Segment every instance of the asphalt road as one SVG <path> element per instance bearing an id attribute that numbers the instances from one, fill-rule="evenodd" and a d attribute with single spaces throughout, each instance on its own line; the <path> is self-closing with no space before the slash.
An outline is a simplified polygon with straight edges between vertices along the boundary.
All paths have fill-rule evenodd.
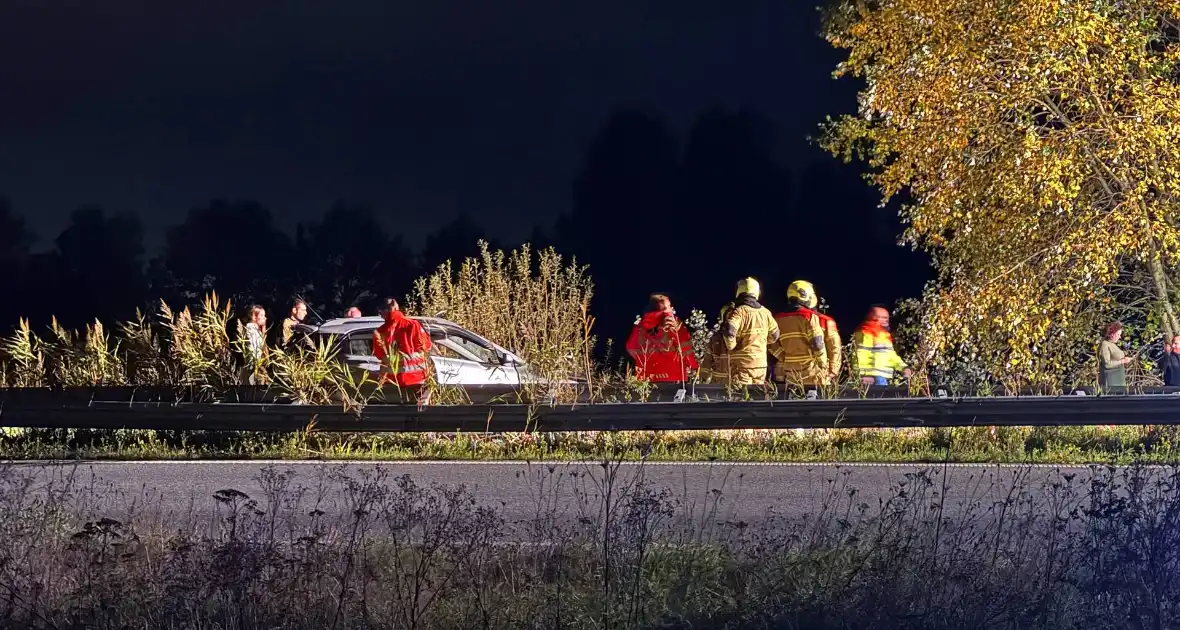
<path id="1" fill-rule="evenodd" d="M 27 477 L 38 493 L 50 488 L 70 501 L 76 518 L 89 521 L 104 517 L 167 530 L 220 526 L 228 512 L 227 505 L 213 498 L 219 490 L 234 489 L 257 501 L 259 510 L 303 521 L 315 509 L 323 518 L 346 522 L 367 487 L 397 488 L 397 479 L 406 474 L 418 486 L 467 487 L 477 504 L 494 507 L 509 525 L 518 527 L 542 517 L 571 522 L 599 510 L 608 485 L 613 500 L 634 495 L 637 482 L 661 497 L 675 514 L 702 522 L 759 524 L 775 518 L 796 521 L 825 511 L 847 514 L 850 507 L 863 503 L 871 514 L 892 498 L 916 499 L 920 506 L 942 505 L 949 519 L 999 506 L 1008 498 L 1024 496 L 1029 506 L 1054 505 L 1047 497 L 1065 485 L 1085 490 L 1087 480 L 1096 473 L 1088 467 L 977 465 L 694 464 L 624 464 L 614 471 L 614 484 L 603 484 L 610 471 L 596 463 L 418 463 L 204 462 L 21 462 L 0 466 L 0 480 Z"/>

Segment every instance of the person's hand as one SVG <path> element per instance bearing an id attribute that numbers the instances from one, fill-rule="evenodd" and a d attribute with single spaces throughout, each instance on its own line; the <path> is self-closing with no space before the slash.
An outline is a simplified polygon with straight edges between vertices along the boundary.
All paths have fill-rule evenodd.
<path id="1" fill-rule="evenodd" d="M 1125 358 L 1121 359 L 1121 364 L 1123 365 L 1127 365 L 1131 363 L 1132 359 L 1129 357 L 1123 357 Z"/>
<path id="2" fill-rule="evenodd" d="M 909 368 L 905 368 L 903 371 L 903 376 L 908 378 L 908 377 L 912 376 L 912 370 Z"/>
<path id="3" fill-rule="evenodd" d="M 872 377 L 862 377 L 861 380 L 862 383 L 870 386 L 875 384 L 875 379 Z"/>

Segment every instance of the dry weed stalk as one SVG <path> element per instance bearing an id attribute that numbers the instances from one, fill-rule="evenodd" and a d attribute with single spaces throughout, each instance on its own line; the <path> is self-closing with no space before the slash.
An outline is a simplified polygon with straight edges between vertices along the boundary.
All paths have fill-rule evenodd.
<path id="1" fill-rule="evenodd" d="M 137 308 L 135 319 L 121 324 L 119 331 L 125 356 L 127 379 L 131 384 L 154 386 L 175 384 L 179 379 L 179 371 L 169 355 L 169 351 L 164 346 L 149 317 Z"/>
<path id="2" fill-rule="evenodd" d="M 119 354 L 118 342 L 112 345 L 101 323 L 97 321 L 86 327 L 82 335 L 64 328 L 54 317 L 50 325 L 51 337 L 43 342 L 49 385 L 60 387 L 111 386 L 126 384 L 126 372 L 124 363 Z"/>
<path id="3" fill-rule="evenodd" d="M 38 336 L 32 332 L 28 320 L 22 318 L 16 331 L 3 341 L 2 351 L 5 359 L 8 387 L 46 387 L 44 345 Z"/>
<path id="4" fill-rule="evenodd" d="M 218 295 L 214 292 L 205 297 L 200 312 L 194 316 L 187 306 L 177 314 L 165 303 L 161 301 L 161 318 L 169 333 L 169 351 L 171 358 L 179 367 L 179 384 L 217 391 L 224 391 L 239 384 L 240 379 L 227 326 L 231 318 L 231 305 L 228 301 L 222 306 L 219 302 Z"/>

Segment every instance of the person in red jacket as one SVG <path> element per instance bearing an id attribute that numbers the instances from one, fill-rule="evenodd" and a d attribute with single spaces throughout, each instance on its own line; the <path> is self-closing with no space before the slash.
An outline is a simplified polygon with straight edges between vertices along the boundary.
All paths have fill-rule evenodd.
<path id="1" fill-rule="evenodd" d="M 688 329 L 677 319 L 668 296 L 661 294 L 652 294 L 649 310 L 634 327 L 626 343 L 625 349 L 635 362 L 637 379 L 653 382 L 686 382 L 689 373 L 699 368 Z"/>
<path id="2" fill-rule="evenodd" d="M 416 397 L 420 394 L 427 377 L 430 364 L 429 350 L 432 344 L 429 336 L 418 321 L 408 318 L 402 313 L 396 300 L 392 298 L 387 298 L 381 312 L 385 323 L 374 331 L 373 348 L 374 354 L 382 363 L 382 384 L 393 382 L 402 390 L 407 390 Z"/>

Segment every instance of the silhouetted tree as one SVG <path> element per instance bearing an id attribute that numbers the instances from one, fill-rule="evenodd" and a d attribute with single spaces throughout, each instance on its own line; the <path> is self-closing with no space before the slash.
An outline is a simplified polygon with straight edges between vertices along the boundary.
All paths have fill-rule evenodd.
<path id="1" fill-rule="evenodd" d="M 77 328 L 97 318 L 110 326 L 133 315 L 136 308 L 144 305 L 147 297 L 143 258 L 144 251 L 142 226 L 137 214 L 121 213 L 109 216 L 98 206 L 85 206 L 73 212 L 70 223 L 55 240 L 55 250 L 47 260 L 41 261 L 55 267 L 48 276 L 54 279 L 48 283 L 47 301 L 64 326 Z"/>
<path id="2" fill-rule="evenodd" d="M 773 123 L 757 112 L 746 108 L 733 112 L 715 108 L 705 111 L 692 125 L 682 164 L 681 204 L 693 227 L 705 263 L 695 274 L 682 276 L 669 288 L 712 315 L 730 297 L 734 283 L 744 276 L 756 276 L 763 285 L 763 302 L 771 306 L 781 301 L 792 274 L 805 274 L 807 265 L 825 260 L 830 246 L 825 237 L 797 229 L 798 211 L 792 208 L 790 173 L 777 156 L 777 133 Z"/>
<path id="3" fill-rule="evenodd" d="M 831 253 L 828 257 L 810 255 L 798 264 L 799 273 L 806 273 L 831 306 L 830 312 L 843 329 L 852 330 L 860 321 L 868 307 L 874 303 L 890 304 L 901 297 L 919 295 L 925 281 L 932 278 L 932 270 L 925 255 L 897 245 L 902 227 L 897 215 L 897 200 L 885 209 L 879 207 L 880 196 L 863 180 L 857 167 L 828 160 L 817 160 L 807 167 L 801 175 L 797 217 L 793 231 L 805 234 L 823 234 Z"/>
<path id="4" fill-rule="evenodd" d="M 204 293 L 215 289 L 223 299 L 230 299 L 238 306 L 259 302 L 284 311 L 298 276 L 294 247 L 289 237 L 273 225 L 270 210 L 255 201 L 217 201 L 205 207 L 190 210 L 185 221 L 167 231 L 162 261 L 152 266 L 154 292 L 168 298 L 188 303 L 200 299 Z"/>
<path id="5" fill-rule="evenodd" d="M 8 199 L 0 196 L 0 329 L 6 330 L 15 323 L 23 313 L 21 309 L 24 294 L 30 255 L 29 249 L 35 237 L 27 227 L 24 218 L 15 214 Z"/>
<path id="6" fill-rule="evenodd" d="M 389 295 L 401 295 L 407 292 L 414 275 L 412 255 L 399 237 L 391 239 L 375 216 L 371 208 L 338 204 L 328 211 L 320 221 L 298 225 L 296 241 L 299 256 L 303 294 L 324 317 L 340 316 L 352 305 L 371 307 L 362 309 L 368 312 L 376 299 Z"/>
<path id="7" fill-rule="evenodd" d="M 499 247 L 498 243 L 488 237 L 483 227 L 467 214 L 463 213 L 455 219 L 427 237 L 419 259 L 420 272 L 428 273 L 449 259 L 457 267 L 464 259 L 478 255 L 479 251 L 477 243 L 482 239 L 488 241 L 493 248 Z"/>
<path id="8" fill-rule="evenodd" d="M 558 222 L 558 242 L 563 253 L 578 255 L 579 262 L 587 264 L 595 282 L 595 295 L 592 308 L 597 317 L 599 340 L 623 338 L 632 322 L 631 317 L 640 314 L 648 292 L 662 289 L 664 283 L 677 273 L 677 260 L 685 260 L 685 272 L 693 251 L 682 243 L 690 226 L 684 222 L 676 206 L 678 148 L 676 140 L 661 121 L 641 111 L 626 109 L 612 115 L 588 148 L 581 171 L 574 182 L 572 214 Z M 652 269 L 657 263 L 662 267 L 658 273 Z"/>

